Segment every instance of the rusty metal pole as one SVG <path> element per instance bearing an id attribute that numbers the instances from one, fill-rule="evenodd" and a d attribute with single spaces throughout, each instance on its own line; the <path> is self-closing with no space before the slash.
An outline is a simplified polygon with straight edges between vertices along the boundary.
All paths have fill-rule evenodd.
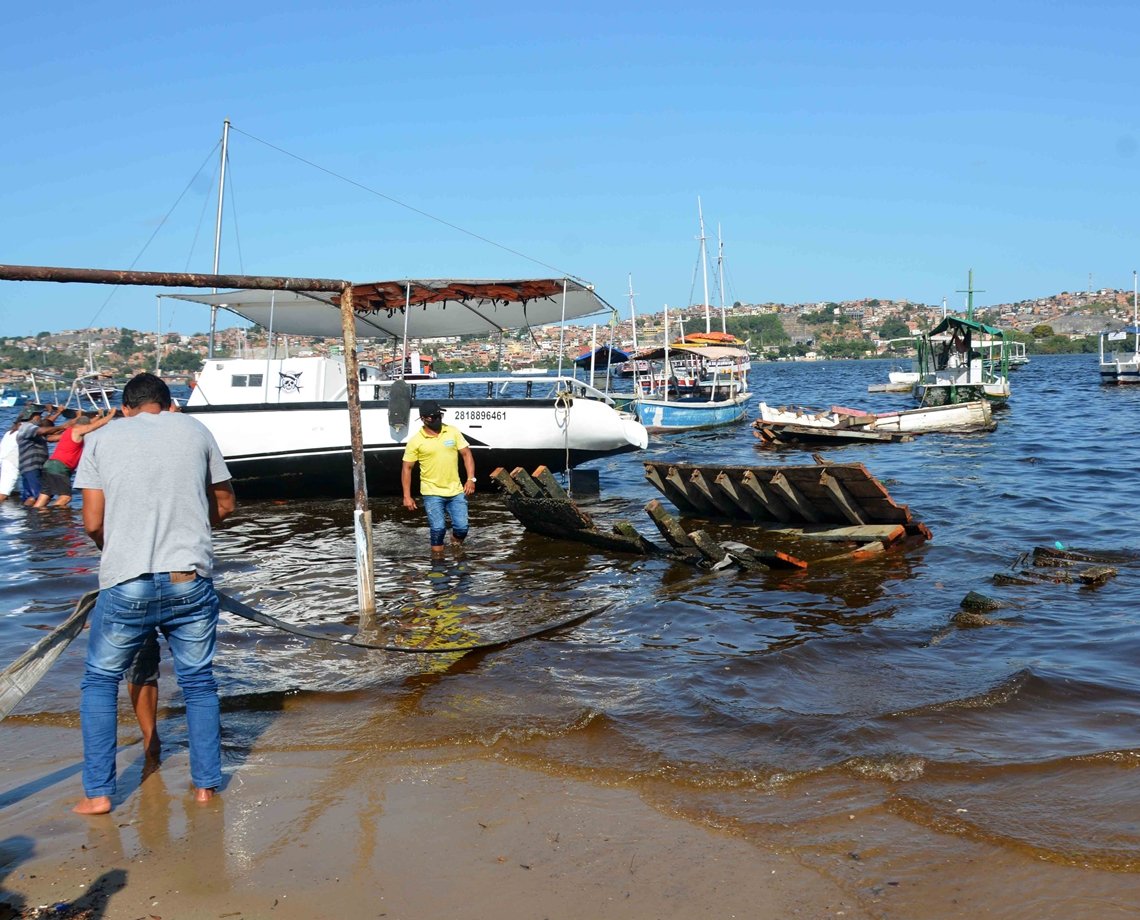
<path id="1" fill-rule="evenodd" d="M 372 521 L 368 501 L 361 418 L 359 378 L 352 285 L 346 284 L 341 293 L 341 311 L 348 407 L 352 457 L 355 507 L 354 516 L 354 528 L 358 582 L 358 599 L 362 626 L 374 619 L 376 611 L 372 537 Z"/>

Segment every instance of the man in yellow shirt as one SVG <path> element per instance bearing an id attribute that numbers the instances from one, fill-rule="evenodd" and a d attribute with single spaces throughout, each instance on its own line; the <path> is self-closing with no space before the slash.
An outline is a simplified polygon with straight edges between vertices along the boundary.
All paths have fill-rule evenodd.
<path id="1" fill-rule="evenodd" d="M 461 546 L 468 533 L 468 511 L 466 497 L 474 493 L 476 481 L 474 459 L 469 445 L 459 430 L 442 422 L 443 410 L 434 400 L 425 400 L 419 407 L 422 428 L 410 437 L 405 447 L 401 475 L 404 507 L 410 511 L 416 510 L 416 503 L 411 494 L 412 470 L 418 461 L 420 468 L 420 491 L 429 524 L 432 556 L 441 556 L 444 552 L 444 540 L 448 516 L 451 522 L 453 546 Z M 466 471 L 466 481 L 460 484 L 457 457 L 462 457 Z"/>

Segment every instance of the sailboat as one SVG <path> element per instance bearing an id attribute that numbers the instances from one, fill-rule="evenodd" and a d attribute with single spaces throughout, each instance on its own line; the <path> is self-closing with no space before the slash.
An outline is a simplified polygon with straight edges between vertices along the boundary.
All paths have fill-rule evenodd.
<path id="1" fill-rule="evenodd" d="M 690 342 L 683 333 L 681 342 L 670 343 L 668 306 L 665 310 L 664 346 L 635 356 L 634 388 L 636 396 L 633 402 L 639 420 L 651 433 L 715 427 L 738 422 L 746 417 L 746 402 L 751 396 L 747 379 L 749 353 L 743 344 L 719 344 L 712 330 L 708 288 L 707 249 L 702 207 L 698 197 L 700 254 L 704 284 L 705 333 L 701 342 Z M 648 373 L 640 372 L 641 362 L 648 364 Z"/>
<path id="2" fill-rule="evenodd" d="M 1101 382 L 1105 384 L 1140 384 L 1140 312 L 1137 299 L 1137 274 L 1134 270 L 1134 319 L 1132 327 L 1113 332 L 1102 332 L 1099 337 L 1099 369 Z M 1129 334 L 1133 334 L 1134 350 L 1132 355 L 1122 352 L 1109 352 L 1106 356 L 1105 349 L 1106 342 L 1124 341 Z"/>
<path id="3" fill-rule="evenodd" d="M 589 283 L 567 277 L 532 279 L 404 279 L 352 285 L 356 339 L 375 338 L 400 341 L 399 354 L 419 361 L 410 367 L 398 359 L 394 368 L 362 363 L 357 366 L 363 456 L 369 494 L 398 494 L 403 450 L 421 423 L 411 406 L 428 398 L 443 404 L 447 423 L 462 432 L 472 449 L 478 477 L 488 477 L 497 467 L 567 471 L 585 462 L 647 447 L 648 433 L 632 415 L 618 410 L 612 398 L 585 382 L 561 374 L 543 379 L 490 376 L 434 376 L 411 344 L 417 340 L 489 335 L 504 330 L 556 324 L 614 312 Z M 246 289 L 159 295 L 211 308 L 209 355 L 182 410 L 200 420 L 216 438 L 240 495 L 266 498 L 335 496 L 355 488 L 346 360 L 344 354 L 281 356 L 273 345 L 274 335 L 340 337 L 344 331 L 340 294 L 292 289 Z M 226 358 L 213 355 L 216 312 L 223 308 L 267 330 L 265 356 Z M 225 122 L 214 261 L 217 270 L 229 121 Z"/>

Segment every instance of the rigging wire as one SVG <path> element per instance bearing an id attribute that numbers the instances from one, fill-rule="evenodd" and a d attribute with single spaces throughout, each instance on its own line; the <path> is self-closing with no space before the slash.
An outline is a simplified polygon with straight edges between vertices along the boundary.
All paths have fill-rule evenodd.
<path id="1" fill-rule="evenodd" d="M 232 163 L 227 149 L 226 162 L 226 174 L 229 197 L 231 219 L 234 230 L 234 237 L 238 260 L 239 274 L 245 274 L 244 267 L 244 260 L 241 245 L 236 204 L 236 192 L 234 187 Z"/>
<path id="2" fill-rule="evenodd" d="M 207 164 L 213 157 L 220 143 L 218 140 L 173 204 L 163 217 L 137 255 L 128 267 L 127 271 L 133 270 L 135 266 L 166 223 L 173 212 L 192 186 Z M 87 328 L 94 328 L 95 322 L 102 313 L 123 284 L 115 284 L 103 303 L 88 322 Z"/>
<path id="3" fill-rule="evenodd" d="M 340 174 L 251 134 L 231 124 L 230 129 L 300 162 L 384 200 L 473 238 L 548 269 L 563 276 L 585 284 L 583 279 L 550 264 L 422 210 L 393 197 Z"/>
<path id="4" fill-rule="evenodd" d="M 205 195 L 203 199 L 202 207 L 199 218 L 191 244 L 188 253 L 184 271 L 189 272 L 201 230 L 205 220 L 206 210 L 212 199 L 212 195 Z M 214 174 L 211 172 L 209 180 L 212 187 Z"/>

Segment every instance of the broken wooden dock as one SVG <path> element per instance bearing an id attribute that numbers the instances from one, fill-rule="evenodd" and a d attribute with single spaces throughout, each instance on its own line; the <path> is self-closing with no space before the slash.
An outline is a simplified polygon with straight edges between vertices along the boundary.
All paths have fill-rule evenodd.
<path id="1" fill-rule="evenodd" d="M 646 462 L 646 476 L 687 517 L 702 517 L 748 523 L 761 532 L 787 538 L 838 545 L 839 550 L 813 562 L 862 559 L 878 554 L 908 537 L 930 539 L 929 529 L 911 518 L 909 509 L 894 502 L 879 482 L 860 464 L 760 468 L 712 467 Z M 644 537 L 627 521 L 619 521 L 610 532 L 603 531 L 569 497 L 546 468 L 541 467 L 532 475 L 523 470 L 496 469 L 490 476 L 503 488 L 508 508 L 527 530 L 555 538 L 573 540 L 608 550 L 643 555 L 666 555 L 678 560 L 716 568 L 732 565 L 749 570 L 806 568 L 808 563 L 782 549 L 761 549 L 734 541 L 716 541 L 703 529 L 688 530 L 655 499 L 644 508 L 669 547 L 663 548 Z"/>
<path id="2" fill-rule="evenodd" d="M 751 467 L 683 464 L 660 461 L 645 461 L 646 479 L 684 514 L 746 520 L 789 530 L 851 528 L 901 528 L 903 532 L 931 538 L 927 528 L 913 519 L 907 506 L 896 504 L 885 488 L 861 463 L 827 463 L 815 454 L 816 464 Z"/>

